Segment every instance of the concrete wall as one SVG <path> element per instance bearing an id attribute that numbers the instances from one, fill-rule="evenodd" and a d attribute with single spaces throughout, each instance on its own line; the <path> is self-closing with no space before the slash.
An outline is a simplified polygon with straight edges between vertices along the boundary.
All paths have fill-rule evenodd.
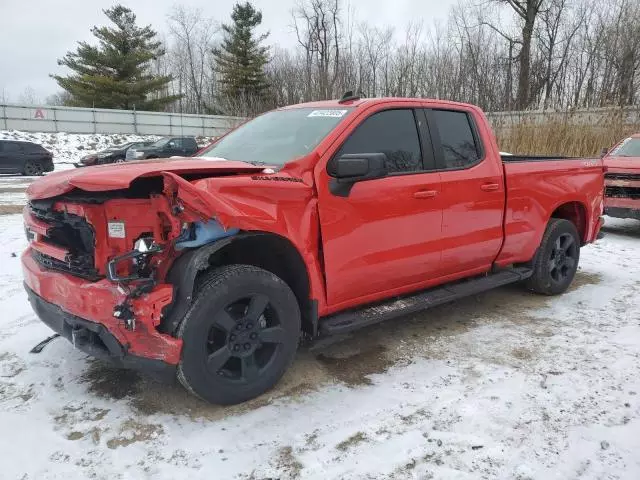
<path id="1" fill-rule="evenodd" d="M 130 110 L 117 110 L 23 105 L 15 104 L 0 104 L 0 129 L 34 132 L 103 133 L 109 134 L 114 133 L 149 135 L 189 135 L 213 137 L 221 135 L 245 120 L 239 117 L 233 117 L 134 111 Z M 625 124 L 640 124 L 640 106 L 621 108 L 600 108 L 560 112 L 547 111 L 490 112 L 486 114 L 494 127 L 507 127 L 524 122 L 533 123 L 544 123 L 548 121 L 562 121 L 566 119 L 577 124 L 596 125 L 604 119 L 613 115 L 621 116 Z"/>
<path id="2" fill-rule="evenodd" d="M 148 135 L 188 135 L 214 137 L 223 134 L 243 121 L 241 117 L 181 114 L 124 110 L 96 109 L 66 107 L 38 106 L 14 104 L 0 104 L 0 129 L 9 130 L 19 130 L 33 132 L 101 133 L 110 134 L 114 133 Z"/>

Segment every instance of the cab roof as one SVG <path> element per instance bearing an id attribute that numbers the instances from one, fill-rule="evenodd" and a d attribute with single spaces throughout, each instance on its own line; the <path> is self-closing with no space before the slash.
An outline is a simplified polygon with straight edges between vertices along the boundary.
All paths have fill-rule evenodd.
<path id="1" fill-rule="evenodd" d="M 454 106 L 470 108 L 473 105 L 457 102 L 426 98 L 389 97 L 377 97 L 375 98 L 359 98 L 351 100 L 342 101 L 338 100 L 330 100 L 316 101 L 296 104 L 283 107 L 281 109 L 313 108 L 324 109 L 369 106 L 379 104 L 394 102 L 429 103 L 429 104 L 440 105 L 443 107 Z"/>

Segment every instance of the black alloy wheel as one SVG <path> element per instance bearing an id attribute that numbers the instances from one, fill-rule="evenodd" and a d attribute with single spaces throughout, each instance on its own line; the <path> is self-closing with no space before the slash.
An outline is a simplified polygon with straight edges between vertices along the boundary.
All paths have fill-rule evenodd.
<path id="1" fill-rule="evenodd" d="M 190 392 L 212 403 L 223 404 L 235 404 L 251 399 L 267 391 L 277 383 L 294 359 L 301 332 L 301 321 L 298 301 L 289 286 L 273 273 L 254 266 L 234 264 L 219 267 L 209 272 L 198 282 L 192 303 L 176 332 L 176 336 L 183 340 L 182 357 L 178 367 L 178 379 Z"/>

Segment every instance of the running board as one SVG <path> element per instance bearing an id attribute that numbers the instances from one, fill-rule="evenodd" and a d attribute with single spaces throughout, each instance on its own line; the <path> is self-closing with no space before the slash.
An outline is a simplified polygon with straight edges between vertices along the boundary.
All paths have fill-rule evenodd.
<path id="1" fill-rule="evenodd" d="M 363 327 L 374 324 L 393 318 L 413 313 L 446 303 L 468 296 L 484 292 L 505 285 L 521 281 L 531 277 L 533 270 L 526 268 L 514 268 L 483 276 L 473 278 L 423 291 L 409 296 L 397 297 L 382 303 L 374 304 L 360 309 L 341 312 L 320 320 L 319 329 L 321 335 L 329 335 L 342 334 Z"/>

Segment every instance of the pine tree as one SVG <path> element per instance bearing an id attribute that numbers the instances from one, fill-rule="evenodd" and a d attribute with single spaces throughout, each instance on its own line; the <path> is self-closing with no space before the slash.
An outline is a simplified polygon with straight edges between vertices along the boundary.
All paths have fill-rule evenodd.
<path id="1" fill-rule="evenodd" d="M 180 96 L 164 94 L 172 78 L 168 76 L 156 76 L 151 74 L 149 67 L 151 61 L 165 54 L 156 38 L 156 33 L 149 25 L 142 28 L 136 25 L 136 16 L 131 10 L 121 5 L 117 5 L 103 12 L 116 27 L 93 27 L 91 31 L 99 41 L 99 46 L 92 46 L 85 42 L 79 42 L 76 52 L 69 52 L 57 63 L 73 70 L 74 74 L 67 76 L 52 75 L 59 85 L 71 95 L 70 105 L 88 107 L 152 110 L 161 110 L 164 106 L 178 100 Z"/>
<path id="2" fill-rule="evenodd" d="M 231 18 L 233 22 L 231 25 L 223 25 L 224 37 L 221 47 L 213 50 L 216 63 L 216 70 L 219 75 L 220 93 L 229 99 L 249 100 L 262 98 L 268 86 L 264 67 L 268 61 L 268 47 L 261 46 L 261 42 L 267 38 L 268 33 L 256 36 L 254 30 L 262 21 L 262 13 L 254 8 L 248 1 L 243 4 L 237 3 L 233 8 Z"/>

